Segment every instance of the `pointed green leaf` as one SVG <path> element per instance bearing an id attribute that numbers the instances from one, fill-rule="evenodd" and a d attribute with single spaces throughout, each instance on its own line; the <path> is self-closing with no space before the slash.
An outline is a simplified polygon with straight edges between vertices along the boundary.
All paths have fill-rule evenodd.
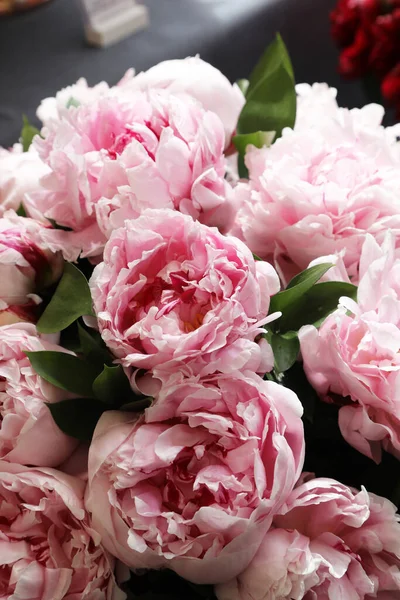
<path id="1" fill-rule="evenodd" d="M 92 398 L 74 398 L 55 403 L 48 403 L 47 405 L 57 426 L 66 434 L 81 441 L 91 441 L 93 433 L 99 419 L 105 410 L 107 409 L 104 404 Z"/>
<path id="2" fill-rule="evenodd" d="M 99 373 L 98 368 L 94 365 L 77 357 L 67 353 L 51 351 L 25 352 L 28 357 L 34 370 L 47 381 L 60 388 L 65 390 L 82 396 L 93 397 L 92 385 Z"/>
<path id="3" fill-rule="evenodd" d="M 290 76 L 281 64 L 269 75 L 260 81 L 247 96 L 247 101 L 243 108 L 239 117 L 237 129 L 238 134 L 244 134 L 253 133 L 259 131 L 272 132 L 276 133 L 275 139 L 281 136 L 282 130 L 286 127 L 293 127 L 295 123 L 297 102 L 294 84 Z"/>
<path id="4" fill-rule="evenodd" d="M 306 293 L 284 311 L 282 316 L 279 320 L 279 327 L 280 331 L 298 331 L 303 325 L 312 324 L 317 327 L 324 321 L 327 316 L 337 308 L 340 297 L 345 296 L 357 300 L 357 287 L 349 283 L 343 282 L 328 281 L 329 282 L 318 283 L 310 288 Z"/>
<path id="5" fill-rule="evenodd" d="M 120 409 L 121 411 L 132 412 L 140 412 L 151 406 L 153 399 L 154 398 L 149 397 L 145 397 L 130 402 L 121 406 Z"/>
<path id="6" fill-rule="evenodd" d="M 21 135 L 20 137 L 24 152 L 28 151 L 35 135 L 41 135 L 38 129 L 30 124 L 28 119 L 25 114 L 23 117 L 23 126 L 21 131 Z"/>
<path id="7" fill-rule="evenodd" d="M 238 153 L 238 173 L 240 178 L 243 179 L 248 179 L 249 177 L 249 173 L 244 160 L 244 155 Z"/>
<path id="8" fill-rule="evenodd" d="M 70 263 L 65 263 L 63 275 L 53 296 L 37 324 L 38 331 L 42 333 L 54 333 L 63 330 L 80 317 L 84 315 L 93 315 L 92 302 L 89 286 L 86 279 L 79 269 Z"/>
<path id="9" fill-rule="evenodd" d="M 104 368 L 93 383 L 93 391 L 96 397 L 103 402 L 109 403 L 117 407 L 118 407 L 131 401 L 134 394 L 132 390 L 128 379 L 121 365 L 111 366 L 104 365 Z"/>
<path id="10" fill-rule="evenodd" d="M 295 337 L 288 339 L 276 334 L 272 334 L 270 341 L 274 356 L 275 372 L 282 373 L 291 368 L 296 361 L 300 350 L 300 345 L 297 337 Z"/>
<path id="11" fill-rule="evenodd" d="M 283 66 L 286 71 L 294 83 L 294 74 L 290 58 L 286 47 L 279 33 L 278 33 L 275 40 L 268 46 L 261 58 L 252 72 L 249 81 L 249 85 L 247 91 L 247 95 L 251 94 L 252 89 L 257 86 L 260 81 L 275 71 L 278 67 Z"/>
<path id="12" fill-rule="evenodd" d="M 252 145 L 258 148 L 261 148 L 265 146 L 270 146 L 274 140 L 275 134 L 274 132 L 256 131 L 258 132 L 253 133 L 236 135 L 233 139 L 233 143 L 240 154 L 244 156 L 248 145 Z"/>
<path id="13" fill-rule="evenodd" d="M 243 95 L 246 95 L 249 85 L 249 81 L 246 79 L 241 79 L 236 82 Z"/>
<path id="14" fill-rule="evenodd" d="M 288 284 L 286 289 L 290 289 L 306 283 L 309 288 L 320 279 L 333 265 L 332 263 L 322 263 L 306 269 L 298 274 L 292 278 Z M 312 281 L 314 283 L 309 283 Z"/>
<path id="15" fill-rule="evenodd" d="M 107 348 L 98 332 L 93 330 L 88 331 L 78 322 L 78 329 L 80 344 L 80 351 L 87 360 L 92 363 L 95 363 L 101 370 L 105 364 L 112 365 L 114 358 L 108 351 Z"/>
<path id="16" fill-rule="evenodd" d="M 270 314 L 275 312 L 280 311 L 284 314 L 286 310 L 300 298 L 333 266 L 331 263 L 324 263 L 319 265 L 316 265 L 302 272 L 292 279 L 287 287 L 284 291 L 278 293 L 271 297 L 270 308 Z M 279 320 L 277 323 L 278 327 L 280 326 Z"/>

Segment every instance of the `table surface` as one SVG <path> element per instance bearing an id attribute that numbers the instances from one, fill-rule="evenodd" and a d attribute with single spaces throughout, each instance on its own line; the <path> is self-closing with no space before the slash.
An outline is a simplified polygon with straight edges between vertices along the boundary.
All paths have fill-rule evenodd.
<path id="1" fill-rule="evenodd" d="M 18 139 L 21 123 L 21 115 L 26 114 L 31 121 L 35 121 L 35 110 L 42 98 L 53 95 L 59 89 L 74 82 L 80 77 L 86 77 L 90 85 L 104 79 L 113 85 L 132 65 L 138 71 L 146 69 L 162 60 L 199 54 L 224 72 L 232 81 L 248 75 L 263 50 L 279 30 L 290 51 L 297 81 L 325 81 L 339 89 L 339 100 L 343 106 L 356 106 L 364 104 L 366 100 L 360 84 L 342 82 L 336 71 L 337 53 L 329 34 L 329 12 L 336 0 L 144 0 L 150 11 L 150 27 L 107 49 L 90 48 L 85 42 L 82 15 L 78 0 L 53 0 L 35 10 L 0 20 L 0 145 L 8 146 Z"/>

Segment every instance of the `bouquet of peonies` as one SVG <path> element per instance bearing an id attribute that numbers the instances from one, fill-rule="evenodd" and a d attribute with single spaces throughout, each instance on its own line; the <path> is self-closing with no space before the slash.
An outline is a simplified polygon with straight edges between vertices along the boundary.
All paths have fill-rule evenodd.
<path id="1" fill-rule="evenodd" d="M 0 597 L 9 600 L 314 600 L 399 599 L 400 591 L 400 437 L 400 147 L 397 129 L 381 127 L 383 111 L 377 104 L 351 110 L 337 107 L 336 91 L 323 84 L 295 86 L 291 63 L 279 35 L 247 79 L 233 85 L 218 71 L 198 58 L 165 62 L 139 75 L 129 71 L 114 88 L 102 83 L 90 88 L 84 79 L 43 101 L 37 112 L 44 125 L 40 133 L 25 120 L 20 143 L 0 153 Z"/>
<path id="2" fill-rule="evenodd" d="M 345 78 L 357 78 L 362 77 L 368 80 L 372 77 L 378 84 L 382 98 L 396 109 L 398 121 L 400 118 L 400 0 L 338 0 L 336 8 L 331 12 L 332 35 L 341 49 L 339 61 L 339 71 Z"/>

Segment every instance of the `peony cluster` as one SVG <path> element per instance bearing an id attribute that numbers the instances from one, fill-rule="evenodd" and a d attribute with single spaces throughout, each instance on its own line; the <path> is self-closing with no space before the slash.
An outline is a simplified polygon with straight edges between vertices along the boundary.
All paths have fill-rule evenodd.
<path id="1" fill-rule="evenodd" d="M 227 231 L 232 225 L 235 214 L 231 187 L 225 179 L 224 147 L 229 144 L 244 99 L 238 88 L 234 87 L 217 71 L 199 59 L 190 59 L 186 62 L 178 61 L 179 69 L 173 62 L 159 65 L 159 73 L 150 71 L 132 79 L 130 73 L 112 90 L 105 83 L 90 89 L 83 80 L 64 91 L 54 99 L 47 99 L 38 112 L 45 121 L 42 137 L 34 139 L 34 147 L 49 171 L 41 180 L 41 189 L 28 194 L 26 203 L 29 213 L 39 219 L 50 219 L 68 232 L 59 229 L 48 231 L 45 237 L 46 243 L 54 250 L 61 250 L 68 261 L 75 261 L 79 256 L 91 258 L 95 262 L 101 258 L 104 246 L 112 231 L 122 225 L 125 219 L 135 219 L 147 208 L 171 208 Z M 209 77 L 208 97 L 215 98 L 214 102 L 206 101 L 199 89 L 201 77 Z M 225 99 L 224 110 L 212 111 L 222 94 Z M 193 87 L 186 81 L 189 71 L 195 79 Z"/>
<path id="2" fill-rule="evenodd" d="M 345 266 L 353 283 L 359 280 L 359 262 L 362 245 L 368 232 L 381 242 L 388 228 L 400 232 L 400 218 L 398 208 L 398 191 L 400 183 L 400 148 L 396 140 L 396 130 L 382 128 L 381 123 L 383 112 L 378 105 L 369 105 L 361 109 L 338 109 L 333 94 L 326 86 L 307 87 L 299 86 L 298 117 L 294 130 L 287 129 L 272 147 L 259 149 L 250 147 L 246 157 L 250 180 L 240 183 L 234 190 L 239 209 L 232 233 L 238 236 L 260 257 L 273 263 L 284 280 L 289 281 L 292 276 L 305 269 L 311 261 L 323 255 L 343 253 Z"/>
<path id="3" fill-rule="evenodd" d="M 286 500 L 301 472 L 304 455 L 303 429 L 301 420 L 302 408 L 295 394 L 273 382 L 262 381 L 255 373 L 246 372 L 242 374 L 213 376 L 205 380 L 180 377 L 163 386 L 159 397 L 145 415 L 137 420 L 128 414 L 108 412 L 102 417 L 96 430 L 89 454 L 89 493 L 87 505 L 93 516 L 94 527 L 102 534 L 103 542 L 108 550 L 133 568 L 171 568 L 188 580 L 198 583 L 214 583 L 231 579 L 249 565 L 271 523 L 272 517 Z"/>
<path id="4" fill-rule="evenodd" d="M 239 577 L 217 587 L 217 600 L 313 600 L 319 598 L 330 600 L 339 598 L 356 600 L 378 598 L 386 600 L 398 598 L 400 588 L 399 566 L 400 562 L 400 519 L 395 506 L 387 500 L 368 493 L 364 489 L 358 492 L 331 479 L 317 478 L 306 481 L 295 488 L 283 510 L 274 520 L 273 526 L 265 536 L 258 552 L 251 564 Z"/>
<path id="5" fill-rule="evenodd" d="M 43 101 L 37 112 L 44 126 L 27 153 L 18 146 L 0 153 L 0 597 L 10 600 L 126 600 L 125 590 L 140 599 L 142 592 L 134 587 L 148 570 L 173 571 L 185 580 L 195 596 L 198 584 L 214 585 L 217 600 L 389 600 L 400 595 L 400 525 L 395 506 L 387 499 L 323 476 L 304 473 L 308 442 L 318 425 L 309 416 L 310 401 L 292 374 L 303 370 L 322 401 L 340 403 L 339 424 L 344 440 L 377 462 L 385 450 L 400 459 L 399 357 L 400 353 L 400 216 L 399 212 L 400 152 L 396 129 L 381 127 L 382 110 L 374 104 L 354 111 L 337 107 L 336 91 L 323 84 L 297 86 L 297 121 L 272 147 L 246 149 L 249 180 L 238 181 L 227 161 L 245 96 L 218 71 L 198 58 L 168 61 L 137 75 L 130 70 L 116 86 L 89 86 L 84 79 Z M 308 323 L 298 331 L 283 331 L 286 310 Z M 337 289 L 352 293 L 352 283 L 359 283 L 357 300 L 339 296 Z M 292 276 L 309 267 L 313 269 L 289 282 Z M 335 265 L 323 275 L 325 262 Z M 310 281 L 318 271 L 321 283 Z"/>
<path id="6" fill-rule="evenodd" d="M 105 249 L 103 262 L 95 268 L 90 284 L 94 305 L 103 339 L 125 367 L 152 369 L 165 373 L 188 366 L 194 374 L 206 375 L 216 372 L 228 373 L 238 369 L 250 368 L 256 372 L 271 371 L 273 364 L 272 351 L 267 343 L 262 344 L 255 341 L 264 330 L 262 326 L 278 315 L 267 316 L 270 296 L 278 292 L 280 286 L 277 274 L 269 264 L 255 260 L 247 247 L 237 239 L 225 237 L 214 228 L 207 227 L 178 212 L 154 209 L 145 211 L 138 219 L 126 222 L 124 227 L 114 231 Z"/>
<path id="7" fill-rule="evenodd" d="M 358 291 L 357 303 L 348 298 L 341 298 L 339 308 L 329 316 L 318 330 L 312 326 L 305 326 L 299 332 L 305 372 L 313 386 L 325 401 L 332 401 L 331 397 L 344 397 L 343 404 L 339 411 L 339 425 L 344 438 L 359 451 L 377 461 L 381 459 L 382 448 L 400 458 L 400 408 L 399 397 L 400 341 L 400 258 L 395 249 L 395 237 L 389 234 L 382 245 L 378 245 L 372 237 L 368 237 L 363 247 L 360 264 L 360 280 Z"/>

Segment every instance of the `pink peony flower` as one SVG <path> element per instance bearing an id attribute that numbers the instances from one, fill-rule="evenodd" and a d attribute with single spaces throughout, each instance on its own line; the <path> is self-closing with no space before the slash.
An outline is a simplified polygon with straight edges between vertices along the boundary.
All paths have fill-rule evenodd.
<path id="1" fill-rule="evenodd" d="M 289 498 L 283 515 L 275 518 L 275 528 L 268 531 L 252 563 L 238 578 L 217 587 L 216 592 L 218 600 L 306 600 L 323 599 L 364 600 L 375 598 L 393 600 L 400 595 L 400 525 L 395 506 L 387 500 L 364 491 L 358 492 L 333 480 L 320 478 L 306 482 L 295 489 Z"/>
<path id="2" fill-rule="evenodd" d="M 250 173 L 250 182 L 236 186 L 236 199 L 240 207 L 232 233 L 242 238 L 257 255 L 276 264 L 284 279 L 306 268 L 310 261 L 320 256 L 344 251 L 344 263 L 353 282 L 357 281 L 361 248 L 367 232 L 381 241 L 388 227 L 400 232 L 400 218 L 398 208 L 398 191 L 400 184 L 400 146 L 395 141 L 394 133 L 380 126 L 383 111 L 376 104 L 353 110 L 326 108 L 327 117 L 307 117 L 307 110 L 314 103 L 300 100 L 299 118 L 294 131 L 285 129 L 283 136 L 272 147 L 260 149 L 250 148 L 245 159 Z M 327 98 L 321 105 L 330 105 Z"/>
<path id="3" fill-rule="evenodd" d="M 40 178 L 44 175 L 49 172 L 49 168 L 42 162 L 37 153 L 32 147 L 29 152 L 23 152 L 21 144 L 15 144 L 11 151 L 0 148 L 0 217 L 6 210 L 11 209 L 17 211 L 24 202 L 25 193 L 29 193 L 40 189 Z"/>
<path id="4" fill-rule="evenodd" d="M 38 376 L 31 366 L 24 352 L 31 351 L 51 350 L 65 352 L 63 348 L 40 338 L 33 324 L 23 324 L 0 327 L 0 459 L 22 464 L 44 466 L 57 466 L 69 456 L 77 445 L 77 441 L 64 434 L 56 425 L 46 404 L 65 400 L 70 394 L 52 385 Z"/>
<path id="5" fill-rule="evenodd" d="M 2 598 L 34 600 L 122 600 L 126 597 L 116 586 L 113 575 L 114 561 L 101 547 L 99 534 L 91 528 L 83 503 L 84 482 L 51 469 L 28 468 L 0 461 L 0 516 L 2 525 L 0 535 L 2 551 L 0 561 L 0 593 Z"/>
<path id="6" fill-rule="evenodd" d="M 229 230 L 234 220 L 234 207 L 231 201 L 231 188 L 225 179 L 224 134 L 222 122 L 214 113 L 205 111 L 193 98 L 181 94 L 174 96 L 164 90 L 134 93 L 117 88 L 97 100 L 65 111 L 61 120 L 51 120 L 42 132 L 44 139 L 36 139 L 35 145 L 43 161 L 51 167 L 51 173 L 42 179 L 43 190 L 29 196 L 28 209 L 34 218 L 52 220 L 71 231 L 49 230 L 44 238 L 51 249 L 60 249 L 67 260 L 74 261 L 80 255 L 95 258 L 101 256 L 104 245 L 112 230 L 128 218 L 136 218 L 147 208 L 173 208 L 204 222 Z"/>
<path id="7" fill-rule="evenodd" d="M 381 247 L 369 236 L 363 247 L 360 264 L 360 280 L 357 303 L 347 298 L 342 298 L 338 309 L 325 320 L 318 332 L 312 325 L 301 328 L 299 335 L 305 371 L 309 380 L 323 399 L 332 402 L 331 394 L 347 398 L 339 412 L 339 425 L 344 438 L 359 451 L 379 462 L 381 455 L 381 447 L 400 458 L 400 403 L 398 390 L 400 373 L 400 289 L 399 285 L 400 259 L 395 251 L 395 238 L 389 235 Z"/>
<path id="8" fill-rule="evenodd" d="M 242 571 L 253 557 L 276 512 L 285 502 L 301 472 L 304 456 L 304 441 L 301 404 L 293 392 L 273 382 L 264 381 L 252 372 L 233 376 L 213 376 L 204 381 L 174 376 L 145 416 L 135 421 L 133 415 L 114 412 L 104 413 L 96 429 L 89 454 L 89 477 L 87 506 L 92 515 L 93 525 L 101 534 L 105 548 L 133 568 L 171 568 L 186 579 L 199 583 L 216 583 L 230 579 Z"/>
<path id="9" fill-rule="evenodd" d="M 297 103 L 295 131 L 304 131 L 313 128 L 317 129 L 321 126 L 321 122 L 329 119 L 336 118 L 341 110 L 339 107 L 336 99 L 337 95 L 337 89 L 330 87 L 325 83 L 315 83 L 311 85 L 306 83 L 301 83 L 296 85 Z"/>
<path id="10" fill-rule="evenodd" d="M 36 112 L 37 116 L 42 122 L 46 126 L 50 124 L 52 120 L 57 120 L 61 119 L 67 115 L 67 111 L 82 104 L 89 104 L 95 102 L 100 98 L 109 94 L 110 88 L 106 82 L 101 82 L 93 87 L 89 86 L 85 78 L 80 78 L 77 82 L 58 91 L 55 97 L 50 97 L 43 99 Z"/>
<path id="11" fill-rule="evenodd" d="M 214 112 L 220 118 L 224 125 L 226 145 L 228 146 L 235 131 L 239 116 L 245 102 L 243 94 L 237 84 L 232 85 L 220 71 L 198 57 L 190 57 L 183 60 L 170 60 L 162 62 L 145 72 L 140 73 L 135 77 L 126 79 L 125 85 L 127 89 L 138 90 L 165 89 L 174 94 L 184 92 L 200 102 L 205 110 Z"/>
<path id="12" fill-rule="evenodd" d="M 61 274 L 62 266 L 62 257 L 47 250 L 42 240 L 42 235 L 47 229 L 40 223 L 32 219 L 17 216 L 13 211 L 7 211 L 0 220 L 0 278 L 1 282 L 0 297 L 0 325 L 8 324 L 21 321 L 36 321 L 36 305 L 42 301 L 36 294 L 40 287 L 54 283 Z"/>
<path id="13" fill-rule="evenodd" d="M 255 261 L 247 247 L 239 240 L 225 237 L 216 230 L 194 221 L 189 217 L 171 210 L 147 210 L 138 220 L 126 221 L 125 227 L 114 232 L 105 248 L 104 262 L 96 267 L 90 281 L 92 296 L 100 330 L 104 341 L 125 367 L 155 368 L 168 373 L 189 364 L 194 374 L 209 374 L 217 371 L 231 372 L 245 368 L 264 373 L 273 367 L 272 353 L 266 341 L 261 346 L 254 342 L 255 338 L 266 331 L 261 326 L 279 314 L 267 316 L 270 296 L 279 290 L 279 282 L 276 272 L 269 264 Z"/>

